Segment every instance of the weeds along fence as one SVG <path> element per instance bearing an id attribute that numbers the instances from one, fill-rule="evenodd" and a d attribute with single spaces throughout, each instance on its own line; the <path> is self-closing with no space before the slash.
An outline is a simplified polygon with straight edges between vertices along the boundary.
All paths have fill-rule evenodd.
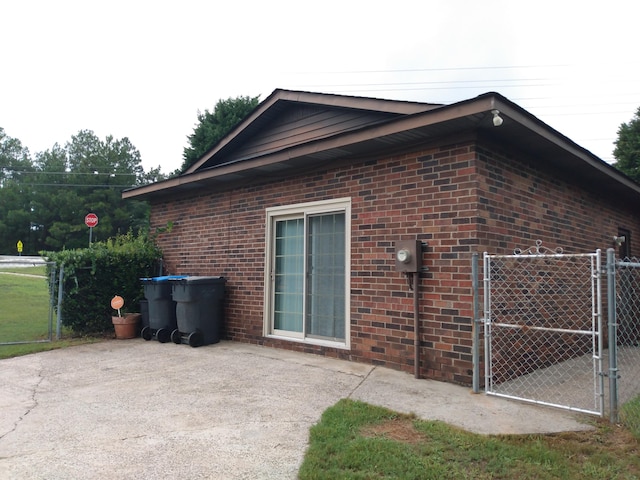
<path id="1" fill-rule="evenodd" d="M 54 262 L 48 262 L 40 257 L 0 257 L 0 345 L 14 345 L 51 342 L 53 338 L 59 339 L 61 334 L 61 320 L 60 316 L 62 296 L 55 293 L 55 287 L 64 274 L 62 268 L 58 268 Z M 44 267 L 44 273 L 34 273 L 33 269 L 28 267 Z"/>

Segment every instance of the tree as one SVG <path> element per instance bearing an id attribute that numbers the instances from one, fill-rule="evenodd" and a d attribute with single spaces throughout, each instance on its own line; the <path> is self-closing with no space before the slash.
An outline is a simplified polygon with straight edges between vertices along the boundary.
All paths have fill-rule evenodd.
<path id="1" fill-rule="evenodd" d="M 189 144 L 184 150 L 181 172 L 184 172 L 207 152 L 249 114 L 259 104 L 259 97 L 240 96 L 218 101 L 212 113 L 207 110 L 202 114 L 199 110 L 197 116 L 198 122 L 192 134 L 188 136 Z"/>
<path id="2" fill-rule="evenodd" d="M 64 209 L 56 211 L 56 218 L 51 218 L 48 224 L 52 226 L 45 241 L 45 247 L 62 248 L 75 248 L 85 246 L 87 238 L 87 228 L 84 224 L 84 216 L 90 212 L 96 213 L 100 219 L 99 224 L 93 230 L 93 240 L 102 240 L 127 231 L 131 228 L 139 228 L 146 225 L 148 216 L 148 206 L 142 201 L 124 201 L 121 197 L 122 189 L 141 184 L 144 173 L 139 152 L 131 143 L 128 138 L 116 139 L 108 135 L 103 141 L 91 131 L 84 130 L 71 137 L 71 141 L 66 144 L 67 164 L 66 170 L 71 174 L 70 183 L 75 187 L 69 191 L 56 192 L 56 203 L 68 206 Z"/>
<path id="3" fill-rule="evenodd" d="M 19 180 L 24 172 L 32 171 L 33 169 L 28 148 L 23 147 L 19 140 L 8 136 L 2 127 L 0 127 L 0 187 L 4 186 L 11 180 Z"/>
<path id="4" fill-rule="evenodd" d="M 618 137 L 615 143 L 616 146 L 613 153 L 616 160 L 614 166 L 631 178 L 637 182 L 640 182 L 640 108 L 638 108 L 633 119 L 628 123 L 623 123 L 618 130 Z"/>
<path id="5" fill-rule="evenodd" d="M 56 144 L 49 150 L 37 154 L 34 162 L 20 142 L 5 135 L 4 130 L 0 129 L 0 253 L 15 251 L 16 241 L 22 240 L 26 254 L 35 254 L 42 250 L 55 250 L 87 247 L 88 229 L 84 224 L 84 218 L 88 212 L 96 213 L 100 220 L 92 232 L 94 241 L 104 240 L 131 229 L 137 231 L 148 226 L 148 204 L 140 201 L 124 201 L 121 197 L 122 189 L 145 183 L 149 180 L 162 177 L 158 169 L 146 174 L 141 165 L 140 153 L 127 138 L 115 139 L 110 135 L 103 140 L 97 137 L 92 131 L 82 130 L 63 146 Z"/>
<path id="6" fill-rule="evenodd" d="M 29 213 L 31 206 L 31 196 L 32 190 L 29 186 L 23 185 L 22 181 L 34 171 L 28 149 L 22 146 L 21 142 L 17 139 L 10 137 L 5 133 L 4 129 L 0 127 L 0 252 L 15 252 L 17 242 L 22 241 L 28 249 L 27 236 L 28 238 Z"/>

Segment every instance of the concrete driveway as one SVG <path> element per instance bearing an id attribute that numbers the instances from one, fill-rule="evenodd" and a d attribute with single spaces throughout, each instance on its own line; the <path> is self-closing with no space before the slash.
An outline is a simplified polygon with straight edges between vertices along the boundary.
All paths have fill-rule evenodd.
<path id="1" fill-rule="evenodd" d="M 472 393 L 468 388 L 432 381 L 414 379 L 412 375 L 378 367 L 227 341 L 199 348 L 137 339 L 79 346 L 0 361 L 0 478 L 5 479 L 268 479 L 295 479 L 307 446 L 309 428 L 318 421 L 323 411 L 343 397 L 361 400 L 428 419 L 438 419 L 481 434 L 552 432 L 589 429 L 583 417 L 567 412 Z"/>

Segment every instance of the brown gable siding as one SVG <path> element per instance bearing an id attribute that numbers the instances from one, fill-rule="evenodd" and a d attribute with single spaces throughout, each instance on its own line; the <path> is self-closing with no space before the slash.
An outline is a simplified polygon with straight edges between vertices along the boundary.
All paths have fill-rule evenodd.
<path id="1" fill-rule="evenodd" d="M 471 260 L 472 252 L 510 253 L 514 248 L 531 246 L 539 238 L 546 245 L 587 252 L 610 246 L 610 238 L 620 225 L 631 229 L 631 238 L 640 238 L 640 218 L 594 194 L 583 192 L 565 179 L 537 170 L 533 159 L 499 153 L 488 142 L 463 139 L 409 153 L 260 184 L 221 193 L 209 192 L 193 197 L 174 198 L 167 202 L 153 201 L 152 226 L 175 222 L 173 232 L 159 235 L 159 242 L 164 251 L 168 273 L 227 276 L 226 338 L 325 355 L 413 371 L 413 300 L 405 278 L 394 270 L 393 247 L 395 240 L 418 238 L 429 244 L 423 256 L 423 265 L 429 269 L 421 275 L 421 376 L 467 384 L 471 383 L 471 347 L 472 309 Z M 345 350 L 263 338 L 263 319 L 266 207 L 343 197 L 352 198 L 351 249 L 351 350 Z M 634 244 L 634 255 L 640 253 Z"/>
<path id="2" fill-rule="evenodd" d="M 240 160 L 279 150 L 309 141 L 317 140 L 404 116 L 428 111 L 439 107 L 440 105 L 412 102 L 399 101 L 295 91 L 277 89 L 224 138 L 188 170 L 191 173 L 224 163 L 228 160 Z"/>
<path id="3" fill-rule="evenodd" d="M 394 117 L 395 115 L 376 112 L 360 112 L 356 110 L 340 109 L 328 109 L 316 106 L 295 104 L 279 114 L 269 126 L 253 136 L 231 153 L 234 159 L 239 159 L 257 156 L 328 137 L 336 134 L 379 123 Z M 216 163 L 224 163 L 224 159 L 216 159 Z M 225 153 L 225 157 L 230 154 Z"/>

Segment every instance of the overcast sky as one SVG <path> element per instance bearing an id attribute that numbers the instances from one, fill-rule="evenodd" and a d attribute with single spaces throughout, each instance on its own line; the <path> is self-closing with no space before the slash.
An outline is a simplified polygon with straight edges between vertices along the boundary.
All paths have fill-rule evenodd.
<path id="1" fill-rule="evenodd" d="M 0 0 L 2 70 L 0 74 L 0 127 L 35 154 L 67 141 L 81 129 L 93 130 L 98 136 L 128 137 L 141 152 L 144 169 L 160 166 L 166 174 L 181 166 L 183 150 L 197 120 L 197 111 L 212 110 L 219 99 L 248 95 L 264 99 L 276 88 L 451 104 L 493 90 L 507 97 L 602 159 L 610 162 L 619 125 L 632 119 L 640 104 L 640 45 L 638 34 L 640 3 L 636 0 L 590 1 L 404 0 L 244 1 L 141 1 Z"/>

